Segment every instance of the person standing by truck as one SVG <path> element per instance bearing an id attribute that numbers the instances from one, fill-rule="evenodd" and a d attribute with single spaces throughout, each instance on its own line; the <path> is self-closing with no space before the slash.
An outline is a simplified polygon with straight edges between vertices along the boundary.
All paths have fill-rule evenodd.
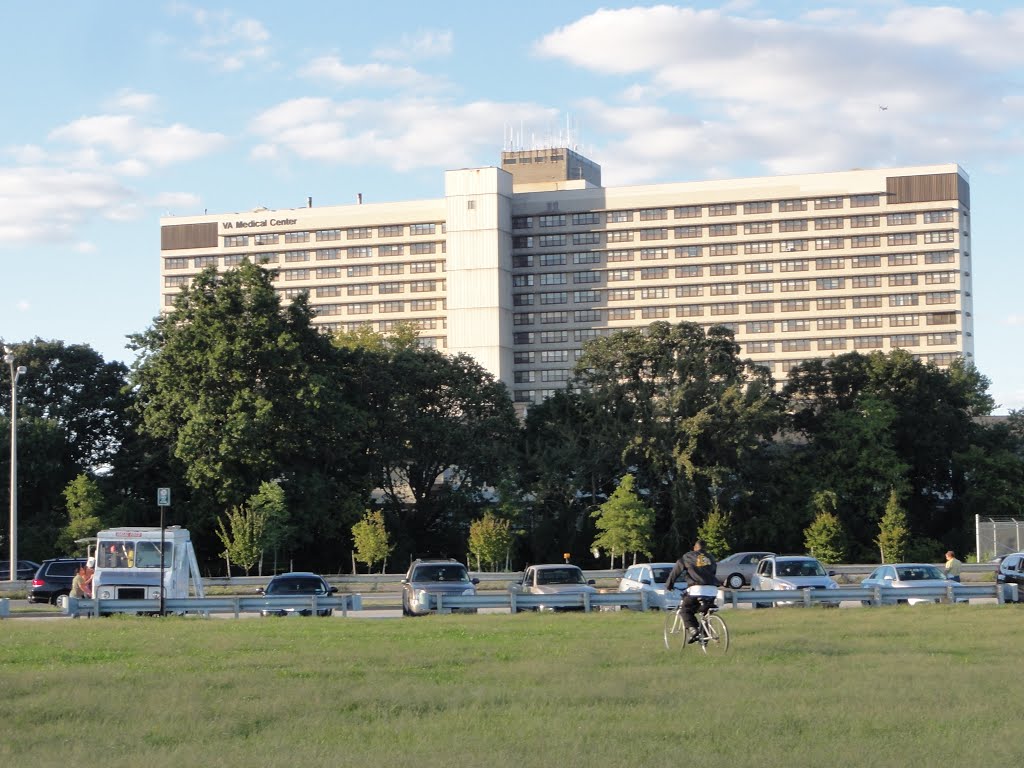
<path id="1" fill-rule="evenodd" d="M 956 582 L 961 582 L 962 562 L 956 558 L 953 551 L 947 551 L 945 554 L 946 563 L 945 564 L 945 570 L 946 578 Z"/>

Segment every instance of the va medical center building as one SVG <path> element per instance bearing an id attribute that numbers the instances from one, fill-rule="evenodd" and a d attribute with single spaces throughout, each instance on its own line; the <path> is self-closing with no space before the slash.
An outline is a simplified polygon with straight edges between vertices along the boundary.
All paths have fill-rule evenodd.
<path id="1" fill-rule="evenodd" d="M 973 360 L 969 179 L 956 164 L 608 188 L 602 186 L 600 167 L 572 150 L 561 148 L 501 153 L 501 166 L 446 171 L 443 198 L 416 201 L 268 210 L 161 219 L 162 309 L 171 310 L 179 289 L 207 266 L 227 270 L 247 259 L 276 271 L 275 284 L 285 301 L 307 292 L 320 329 L 327 332 L 364 326 L 385 334 L 401 322 L 418 327 L 421 344 L 451 353 L 467 353 L 508 386 L 517 404 L 537 403 L 565 384 L 586 340 L 659 321 L 723 325 L 733 330 L 742 355 L 765 367 L 781 382 L 795 366 L 811 358 L 901 348 L 943 367 L 959 356 Z"/>

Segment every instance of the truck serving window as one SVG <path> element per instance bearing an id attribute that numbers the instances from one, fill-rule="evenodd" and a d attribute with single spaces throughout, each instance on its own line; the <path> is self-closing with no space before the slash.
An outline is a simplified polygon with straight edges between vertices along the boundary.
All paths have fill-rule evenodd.
<path id="1" fill-rule="evenodd" d="M 136 546 L 135 567 L 140 568 L 159 568 L 161 564 L 160 561 L 160 549 L 161 545 L 159 541 L 139 541 Z M 164 567 L 170 567 L 172 563 L 172 556 L 171 558 L 173 544 L 167 540 L 164 544 Z"/>

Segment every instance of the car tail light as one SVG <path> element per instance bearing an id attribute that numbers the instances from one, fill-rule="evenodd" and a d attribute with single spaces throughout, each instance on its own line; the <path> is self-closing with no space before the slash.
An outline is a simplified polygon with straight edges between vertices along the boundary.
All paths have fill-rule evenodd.
<path id="1" fill-rule="evenodd" d="M 41 579 L 38 578 L 34 578 L 32 582 L 32 586 L 35 587 L 41 587 L 45 585 L 45 581 Z"/>

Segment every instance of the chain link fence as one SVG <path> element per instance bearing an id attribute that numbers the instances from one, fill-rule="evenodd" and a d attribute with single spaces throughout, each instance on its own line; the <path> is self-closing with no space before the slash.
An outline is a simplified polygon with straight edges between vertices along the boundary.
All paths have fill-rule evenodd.
<path id="1" fill-rule="evenodd" d="M 976 514 L 976 543 L 979 563 L 984 563 L 998 557 L 1024 550 L 1024 520 L 1007 517 L 983 517 Z"/>

